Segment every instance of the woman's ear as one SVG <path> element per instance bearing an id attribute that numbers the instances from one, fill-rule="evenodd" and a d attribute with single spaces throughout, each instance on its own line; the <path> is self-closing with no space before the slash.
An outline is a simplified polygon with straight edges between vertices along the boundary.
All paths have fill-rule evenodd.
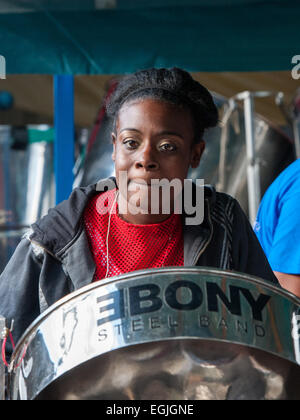
<path id="1" fill-rule="evenodd" d="M 115 161 L 116 145 L 116 135 L 112 132 L 111 134 L 113 147 L 112 160 Z"/>
<path id="2" fill-rule="evenodd" d="M 201 141 L 193 146 L 191 159 L 191 163 L 190 163 L 192 168 L 197 168 L 200 162 L 202 154 L 203 154 L 205 147 L 205 143 L 202 139 Z"/>

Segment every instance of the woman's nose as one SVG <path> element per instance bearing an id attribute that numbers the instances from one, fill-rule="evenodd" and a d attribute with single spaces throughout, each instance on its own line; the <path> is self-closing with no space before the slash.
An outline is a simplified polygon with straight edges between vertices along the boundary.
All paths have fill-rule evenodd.
<path id="1" fill-rule="evenodd" d="M 143 168 L 146 170 L 150 171 L 154 171 L 159 169 L 159 164 L 152 149 L 149 147 L 143 149 L 135 164 L 136 168 Z"/>

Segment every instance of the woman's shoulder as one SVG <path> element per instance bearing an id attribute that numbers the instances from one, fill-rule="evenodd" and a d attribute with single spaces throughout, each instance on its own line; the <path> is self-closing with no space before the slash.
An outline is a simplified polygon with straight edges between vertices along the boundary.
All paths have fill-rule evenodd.
<path id="1" fill-rule="evenodd" d="M 96 188 L 96 184 L 85 187 L 79 187 L 74 189 L 68 198 L 54 207 L 49 209 L 46 215 L 31 225 L 30 235 L 27 234 L 27 238 L 33 243 L 37 244 L 42 247 L 50 253 L 54 255 L 58 253 L 69 243 L 70 243 L 77 234 L 80 228 L 83 214 L 86 207 L 92 198 L 99 193 Z"/>
<path id="2" fill-rule="evenodd" d="M 210 199 L 210 215 L 213 222 L 223 226 L 223 228 L 229 229 L 232 233 L 234 229 L 239 229 L 239 225 L 250 225 L 248 218 L 237 199 L 226 193 L 222 192 L 217 192 L 214 188 L 214 197 Z"/>
<path id="3" fill-rule="evenodd" d="M 235 205 L 238 204 L 236 199 L 230 195 L 226 193 L 217 191 L 213 185 L 204 185 L 205 190 L 204 197 L 208 200 L 211 212 L 218 214 L 218 213 L 222 214 L 230 214 L 234 212 L 236 207 L 240 207 Z"/>

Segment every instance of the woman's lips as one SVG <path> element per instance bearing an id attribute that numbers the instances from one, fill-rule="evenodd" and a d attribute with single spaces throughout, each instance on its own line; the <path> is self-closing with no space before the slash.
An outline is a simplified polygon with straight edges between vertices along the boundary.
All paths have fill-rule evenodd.
<path id="1" fill-rule="evenodd" d="M 138 188 L 139 189 L 149 189 L 147 188 L 151 187 L 151 183 L 146 182 L 148 181 L 136 180 L 131 180 L 128 185 L 129 189 L 133 190 Z"/>
<path id="2" fill-rule="evenodd" d="M 168 188 L 168 180 L 164 179 L 152 178 L 151 180 L 135 179 L 130 180 L 128 183 L 128 190 L 131 191 L 138 190 L 136 189 L 144 190 L 148 189 L 155 190 L 162 188 Z"/>

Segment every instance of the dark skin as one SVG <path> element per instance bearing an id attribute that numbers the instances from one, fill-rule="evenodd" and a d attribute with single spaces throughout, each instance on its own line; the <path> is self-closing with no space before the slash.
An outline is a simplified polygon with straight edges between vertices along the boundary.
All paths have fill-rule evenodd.
<path id="1" fill-rule="evenodd" d="M 284 288 L 295 295 L 300 298 L 300 275 L 296 275 L 278 272 L 274 270 L 274 273 L 282 287 Z"/>
<path id="2" fill-rule="evenodd" d="M 192 117 L 188 110 L 169 103 L 153 99 L 143 99 L 125 103 L 120 110 L 116 123 L 116 132 L 112 133 L 113 149 L 112 157 L 115 163 L 116 178 L 120 194 L 126 193 L 120 189 L 119 175 L 121 171 L 126 171 L 128 180 L 127 186 L 128 202 L 135 192 L 128 192 L 129 185 L 133 187 L 135 181 L 142 180 L 150 184 L 152 179 L 161 179 L 165 178 L 170 181 L 175 178 L 183 182 L 187 177 L 189 167 L 196 168 L 199 164 L 205 145 L 204 140 L 196 143 Z M 162 222 L 168 218 L 169 214 L 141 214 L 132 214 L 128 212 L 121 217 L 126 221 L 135 224 L 150 224 Z M 141 196 L 149 193 L 147 187 L 140 191 Z M 171 196 L 171 210 L 174 205 L 174 197 Z"/>

